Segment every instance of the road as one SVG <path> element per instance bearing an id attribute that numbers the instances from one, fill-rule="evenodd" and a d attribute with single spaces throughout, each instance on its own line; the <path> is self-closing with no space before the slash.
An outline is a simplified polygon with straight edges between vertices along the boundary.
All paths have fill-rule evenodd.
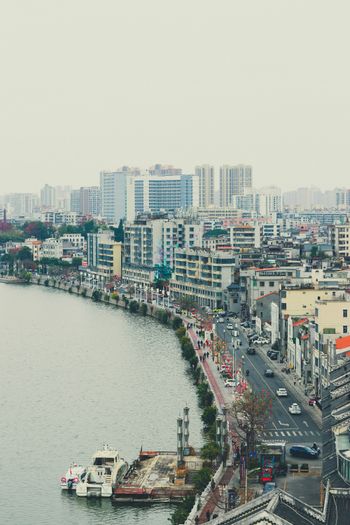
<path id="1" fill-rule="evenodd" d="M 293 394 L 283 382 L 283 378 L 277 377 L 268 378 L 264 376 L 265 369 L 269 367 L 270 360 L 266 354 L 267 347 L 263 348 L 258 348 L 255 355 L 248 355 L 246 351 L 248 347 L 248 342 L 245 334 L 241 328 L 238 320 L 230 319 L 239 334 L 239 338 L 242 344 L 238 348 L 235 353 L 237 366 L 242 366 L 242 356 L 244 356 L 244 370 L 249 369 L 248 381 L 252 389 L 257 392 L 266 391 L 271 395 L 272 401 L 272 409 L 271 416 L 264 430 L 261 435 L 262 439 L 284 440 L 291 444 L 301 443 L 312 444 L 313 442 L 320 443 L 321 439 L 321 431 L 318 425 L 304 408 L 301 404 L 302 414 L 293 416 L 289 413 L 288 408 L 292 403 L 297 401 Z M 221 338 L 225 340 L 232 354 L 232 339 L 231 331 L 226 328 L 226 320 L 225 323 L 216 323 L 216 329 L 217 335 Z M 288 392 L 288 397 L 277 397 L 275 391 L 281 387 L 286 387 Z M 305 398 L 305 406 L 307 399 Z"/>

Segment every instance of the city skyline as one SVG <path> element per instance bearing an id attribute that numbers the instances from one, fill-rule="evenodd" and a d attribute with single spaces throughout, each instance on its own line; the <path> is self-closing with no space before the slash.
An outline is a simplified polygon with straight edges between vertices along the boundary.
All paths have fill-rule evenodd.
<path id="1" fill-rule="evenodd" d="M 341 0 L 336 7 L 317 0 L 289 2 L 278 0 L 242 2 L 222 1 L 219 7 L 214 3 L 196 0 L 174 4 L 163 0 L 151 0 L 145 4 L 106 1 L 102 9 L 100 3 L 77 0 L 72 3 L 37 0 L 31 8 L 24 0 L 6 5 L 1 21 L 3 78 L 0 102 L 2 118 L 0 129 L 2 152 L 0 160 L 1 192 L 29 191 L 46 183 L 77 186 L 94 185 L 98 172 L 126 164 L 148 166 L 156 159 L 183 167 L 185 172 L 191 172 L 197 164 L 248 164 L 254 167 L 256 186 L 277 185 L 288 191 L 292 183 L 297 186 L 317 184 L 326 189 L 330 179 L 335 186 L 346 186 L 350 167 L 347 153 L 349 146 L 347 127 L 350 111 L 348 94 L 350 79 L 345 67 L 349 40 L 346 23 L 350 10 L 350 6 Z"/>

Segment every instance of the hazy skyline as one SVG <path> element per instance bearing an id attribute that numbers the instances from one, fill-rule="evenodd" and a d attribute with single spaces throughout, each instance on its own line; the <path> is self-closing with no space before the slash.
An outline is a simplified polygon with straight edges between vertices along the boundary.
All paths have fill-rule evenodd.
<path id="1" fill-rule="evenodd" d="M 219 164 L 252 164 L 255 186 L 277 185 L 285 189 L 314 185 L 324 188 L 348 186 L 350 167 L 349 155 L 350 77 L 346 67 L 350 39 L 347 26 L 350 8 L 345 0 L 332 3 L 321 0 L 249 0 L 235 1 L 177 0 L 130 0 L 126 2 L 115 0 L 19 0 L 3 5 L 0 19 L 2 79 L 0 86 L 1 193 L 23 191 L 37 192 L 43 184 L 80 186 L 98 184 L 98 171 L 128 165 L 145 168 L 157 162 L 174 165 L 192 173 L 196 164 L 211 163 L 218 169 Z"/>

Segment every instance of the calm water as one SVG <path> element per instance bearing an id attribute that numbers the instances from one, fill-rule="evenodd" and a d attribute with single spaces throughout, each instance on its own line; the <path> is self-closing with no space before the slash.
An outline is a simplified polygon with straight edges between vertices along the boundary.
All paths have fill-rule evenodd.
<path id="1" fill-rule="evenodd" d="M 176 418 L 186 402 L 190 408 L 190 422 L 191 444 L 200 446 L 200 417 L 195 391 L 188 376 L 173 332 L 150 319 L 131 315 L 119 309 L 100 304 L 59 291 L 33 286 L 0 285 L 0 350 L 1 354 L 0 411 L 1 422 L 0 429 L 1 458 L 0 463 L 0 523 L 15 525 L 97 524 L 148 525 L 166 524 L 171 511 L 170 507 L 114 508 L 110 501 L 91 501 L 60 493 L 59 480 L 71 461 L 87 464 L 92 454 L 105 443 L 115 446 L 128 461 L 136 457 L 141 445 L 145 448 L 176 450 Z"/>

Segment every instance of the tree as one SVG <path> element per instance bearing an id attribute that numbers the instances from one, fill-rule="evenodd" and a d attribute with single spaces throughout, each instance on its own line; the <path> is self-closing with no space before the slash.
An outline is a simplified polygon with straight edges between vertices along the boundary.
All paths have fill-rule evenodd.
<path id="1" fill-rule="evenodd" d="M 201 469 L 193 475 L 193 482 L 197 491 L 201 493 L 207 486 L 211 479 L 212 475 L 211 469 L 208 467 L 204 467 Z"/>
<path id="2" fill-rule="evenodd" d="M 116 242 L 124 242 L 124 230 L 123 223 L 122 219 L 120 219 L 119 224 L 117 228 L 112 228 L 114 232 L 114 238 Z"/>
<path id="3" fill-rule="evenodd" d="M 195 502 L 195 496 L 186 496 L 182 502 L 178 505 L 168 520 L 172 525 L 180 525 L 186 522 L 187 517 L 191 511 Z"/>
<path id="4" fill-rule="evenodd" d="M 147 305 L 144 303 L 142 303 L 140 309 L 140 313 L 144 316 L 148 315 L 147 314 Z"/>
<path id="5" fill-rule="evenodd" d="M 82 262 L 82 258 L 80 257 L 73 257 L 72 262 L 72 267 L 76 269 L 81 266 Z"/>
<path id="6" fill-rule="evenodd" d="M 16 257 L 17 259 L 21 261 L 32 261 L 33 259 L 32 251 L 31 251 L 29 247 L 25 246 L 24 246 L 17 252 Z"/>
<path id="7" fill-rule="evenodd" d="M 217 458 L 220 453 L 220 447 L 215 442 L 211 441 L 205 445 L 201 448 L 201 457 L 202 459 L 210 461 L 212 466 L 214 460 Z"/>
<path id="8" fill-rule="evenodd" d="M 131 313 L 137 313 L 139 310 L 139 303 L 137 301 L 133 300 L 129 302 L 129 309 Z"/>
<path id="9" fill-rule="evenodd" d="M 217 411 L 216 407 L 213 404 L 212 406 L 208 406 L 204 408 L 201 418 L 204 424 L 205 429 L 209 429 L 215 422 L 216 421 Z"/>
<path id="10" fill-rule="evenodd" d="M 40 240 L 44 240 L 49 237 L 53 234 L 52 228 L 50 227 L 46 224 L 40 221 L 33 221 L 24 224 L 23 229 L 24 233 L 26 237 L 34 237 Z"/>
<path id="11" fill-rule="evenodd" d="M 173 318 L 172 322 L 172 326 L 174 330 L 176 330 L 183 326 L 183 323 L 181 318 L 177 316 Z"/>
<path id="12" fill-rule="evenodd" d="M 243 396 L 232 405 L 232 412 L 238 423 L 239 428 L 244 432 L 247 445 L 247 455 L 248 463 L 252 455 L 252 453 L 256 451 L 257 436 L 264 428 L 271 414 L 272 404 L 272 400 L 270 396 L 266 391 L 254 392 L 248 390 L 244 392 Z"/>
<path id="13" fill-rule="evenodd" d="M 99 290 L 94 290 L 91 297 L 94 302 L 98 302 L 100 301 L 102 296 L 102 292 Z"/>

